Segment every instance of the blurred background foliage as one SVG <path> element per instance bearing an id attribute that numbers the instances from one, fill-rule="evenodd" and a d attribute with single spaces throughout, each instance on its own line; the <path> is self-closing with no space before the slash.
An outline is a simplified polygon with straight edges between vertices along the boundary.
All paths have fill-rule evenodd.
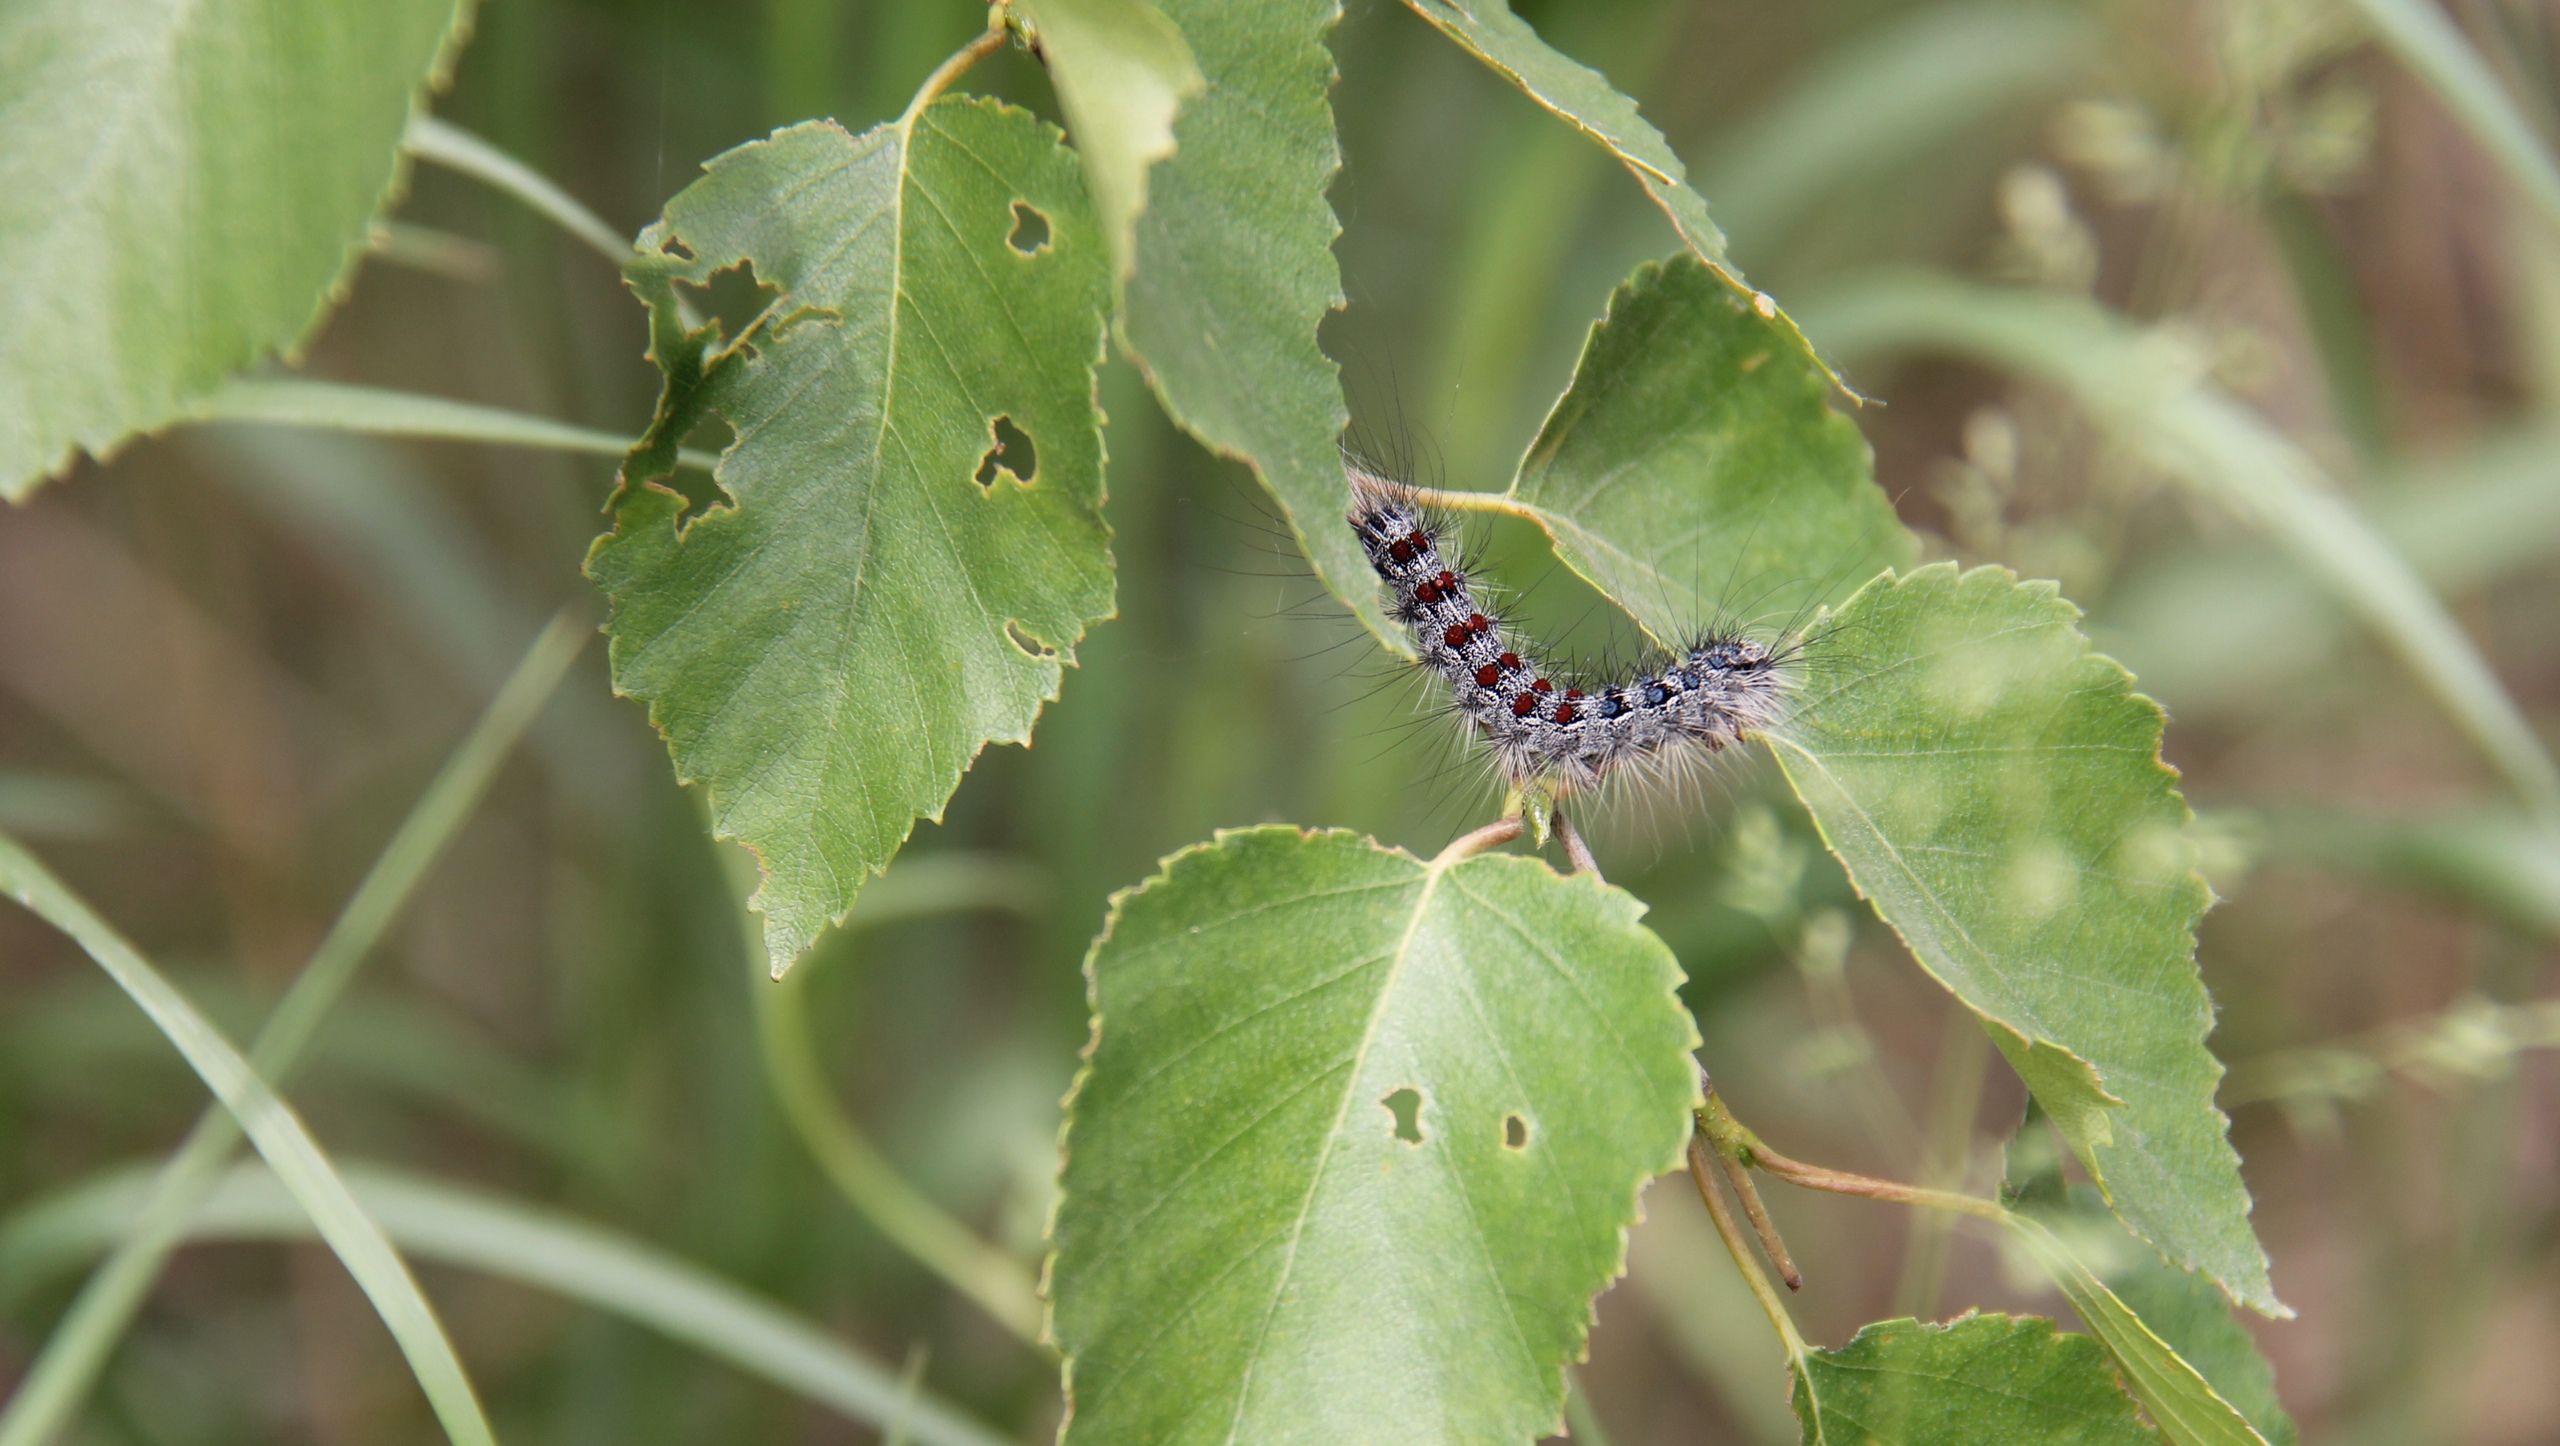
<path id="1" fill-rule="evenodd" d="M 2531 1443 L 2560 1439 L 2559 835 L 2340 598 L 2150 447 L 2166 424 L 1998 365 L 1920 323 L 1872 327 L 1878 279 L 1927 274 L 2100 303 L 2145 328 L 2142 348 L 2266 418 L 2439 591 L 2528 719 L 2560 710 L 2560 213 L 2465 120 L 2469 96 L 2372 39 L 2384 0 L 1832 0 L 1549 0 L 1522 13 L 1639 98 L 1684 155 L 1754 281 L 1785 300 L 1863 392 L 1881 480 L 1937 553 L 2053 577 L 2161 701 L 2223 900 L 2202 931 L 2235 1132 L 2291 1323 L 2250 1322 L 2309 1440 Z M 741 928 L 743 884 L 591 645 L 487 801 L 459 830 L 290 1092 L 335 1155 L 559 1210 L 642 1239 L 795 1312 L 1011 1436 L 1043 1437 L 1058 1411 L 1054 1363 L 882 1232 L 941 1233 L 947 1267 L 1015 1305 L 1036 1264 L 1062 1093 L 1086 1033 L 1079 962 L 1109 894 L 1216 827 L 1286 819 L 1433 849 L 1496 803 L 1388 661 L 1278 543 L 1249 476 L 1182 440 L 1120 362 L 1105 377 L 1121 617 L 1091 636 L 1030 749 L 997 749 L 781 994 Z M 601 611 L 577 574 L 611 467 L 566 455 L 221 426 L 172 432 L 0 516 L 0 813 L 239 1039 L 250 1035 L 420 791 L 555 607 Z M 1614 282 L 1674 239 L 1620 170 L 1387 0 L 1352 0 L 1336 39 L 1346 310 L 1326 330 L 1365 425 L 1407 432 L 1449 486 L 1500 486 Z M 1683 960 L 1718 1086 L 1781 1149 L 1867 1172 L 1989 1189 L 2021 1099 L 1980 1035 L 1855 902 L 1762 761 L 1741 762 L 1692 798 L 1606 820 L 1600 856 Z M 485 7 L 440 115 L 496 141 L 632 233 L 715 152 L 811 114 L 870 125 L 983 24 L 970 2 L 502 0 Z M 654 395 L 640 312 L 595 254 L 473 181 L 425 165 L 306 370 L 637 432 Z M 367 1303 L 317 1245 L 190 1247 L 118 1351 L 77 1439 L 101 1442 L 426 1441 L 435 1428 Z M 545 1442 L 866 1441 L 870 1430 L 664 1337 L 490 1273 L 424 1270 L 502 1431 Z M 0 1203 L 13 1213 L 168 1151 L 205 1102 L 200 1086 L 114 988 L 33 918 L 0 914 Z M 1578 1408 L 1619 1442 L 1791 1441 L 1779 1358 L 1681 1180 L 1662 1183 L 1578 1379 Z M 1888 1313 L 2059 1307 L 1983 1237 L 1853 1200 L 1789 1195 L 1775 1204 L 1808 1279 L 1797 1317 L 1824 1344 Z M 2538 0 L 2456 0 L 2457 18 L 2548 164 L 2560 110 L 2560 8 Z M 79 1273 L 0 1257 L 0 1386 L 18 1378 L 73 1294 Z M 1599 643 L 1614 631 L 1526 537 L 1491 539 L 1534 616 Z M 1009 53 L 969 81 L 1055 115 L 1038 65 Z"/>

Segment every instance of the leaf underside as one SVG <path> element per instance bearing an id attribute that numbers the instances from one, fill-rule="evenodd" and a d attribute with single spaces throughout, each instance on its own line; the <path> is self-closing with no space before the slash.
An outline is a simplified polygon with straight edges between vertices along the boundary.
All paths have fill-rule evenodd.
<path id="1" fill-rule="evenodd" d="M 1147 209 L 1137 224 L 1136 271 L 1127 284 L 1119 333 L 1171 417 L 1209 449 L 1248 462 L 1277 501 L 1318 577 L 1385 645 L 1402 652 L 1408 646 L 1382 610 L 1374 575 L 1342 519 L 1347 500 L 1336 444 L 1348 420 L 1336 366 L 1318 347 L 1318 326 L 1344 299 L 1331 245 L 1341 229 L 1325 195 L 1340 162 L 1328 97 L 1336 69 L 1325 39 L 1340 16 L 1339 0 L 1162 0 L 1161 9 L 1179 26 L 1208 85 L 1175 121 L 1175 153 L 1149 173 Z"/>
<path id="2" fill-rule="evenodd" d="M 1725 236 L 1709 215 L 1706 201 L 1687 183 L 1685 168 L 1660 132 L 1640 115 L 1633 100 L 1615 88 L 1605 76 L 1552 48 L 1502 0 L 1406 0 L 1407 6 L 1541 106 L 1601 146 L 1621 162 L 1668 219 L 1691 253 L 1763 317 L 1830 382 L 1848 390 L 1792 319 L 1746 281 L 1727 253 Z"/>
<path id="3" fill-rule="evenodd" d="M 1912 544 L 1884 493 L 1873 483 L 1871 452 L 1855 424 L 1830 406 L 1830 384 L 1778 323 L 1756 312 L 1691 256 L 1642 266 L 1614 292 L 1605 317 L 1592 328 L 1574 376 L 1525 456 L 1509 496 L 1534 512 L 1564 562 L 1627 610 L 1658 643 L 1681 646 L 1699 626 L 1717 618 L 1777 627 L 1909 558 Z"/>
<path id="4" fill-rule="evenodd" d="M 1024 741 L 1078 639 L 1113 607 L 1094 372 L 1102 341 L 1109 272 L 1075 161 L 1044 122 L 993 101 L 953 96 L 855 138 L 829 122 L 795 126 L 716 158 L 649 231 L 628 278 L 652 311 L 653 356 L 668 378 L 656 421 L 625 464 L 611 529 L 591 549 L 588 573 L 609 596 L 615 687 L 646 702 L 683 778 L 708 787 L 714 828 L 758 854 L 766 950 L 779 974 L 893 857 L 918 818 L 936 818 L 984 743 Z M 660 485 L 687 433 L 714 413 L 735 432 L 715 477 L 727 500 L 687 515 L 683 496 Z M 775 293 L 752 323 L 684 330 L 676 294 L 742 265 Z"/>
<path id="5" fill-rule="evenodd" d="M 1033 24 L 1077 153 L 1084 164 L 1095 211 L 1121 275 L 1133 261 L 1135 219 L 1146 209 L 1149 169 L 1174 150 L 1173 121 L 1182 106 L 1202 89 L 1203 81 L 1181 33 L 1159 9 L 1143 0 L 1015 0 L 1014 12 Z"/>
<path id="6" fill-rule="evenodd" d="M 0 10 L 0 237 L 7 237 L 0 351 L 0 495 L 16 501 L 83 451 L 103 457 L 128 436 L 167 424 L 231 373 L 308 336 L 344 284 L 399 173 L 399 143 L 418 97 L 441 76 L 471 12 L 468 0 L 378 0 L 358 7 L 321 0 L 13 0 Z"/>
<path id="7" fill-rule="evenodd" d="M 1053 1335 L 1068 1359 L 1070 1442 L 1523 1441 L 1557 1426 L 1564 1365 L 1581 1354 L 1595 1293 L 1620 1271 L 1640 1184 L 1678 1161 L 1695 1099 L 1692 1026 L 1675 996 L 1680 971 L 1625 893 L 1520 856 L 1488 855 L 1441 867 L 1352 835 L 1267 828 L 1232 833 L 1173 858 L 1159 876 L 1121 897 L 1087 965 L 1097 1022 L 1088 1064 L 1071 1098 L 1050 1278 Z"/>
<path id="8" fill-rule="evenodd" d="M 2213 1014 L 2194 963 L 2194 927 L 2210 901 L 2185 830 L 2189 814 L 2158 754 L 2163 716 L 2113 660 L 2090 652 L 2073 607 L 2048 583 L 2022 583 L 2004 569 L 1937 565 L 1871 582 L 1825 622 L 1805 656 L 1806 681 L 1792 717 L 1772 741 L 1788 777 L 1857 886 L 1925 967 L 1978 1015 L 2125 1221 L 2177 1265 L 2206 1272 L 2243 1304 L 2280 1312 L 2248 1217 L 2250 1204 L 2214 1093 L 2222 1070 L 2205 1045 Z"/>

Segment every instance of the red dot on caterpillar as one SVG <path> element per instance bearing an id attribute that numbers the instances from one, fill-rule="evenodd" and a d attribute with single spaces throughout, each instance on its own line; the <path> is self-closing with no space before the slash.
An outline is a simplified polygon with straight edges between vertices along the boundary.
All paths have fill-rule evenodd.
<path id="1" fill-rule="evenodd" d="M 1585 709 L 1585 691 L 1540 677 L 1552 666 L 1569 679 L 1586 672 L 1548 654 L 1535 640 L 1478 610 L 1492 597 L 1474 592 L 1461 532 L 1428 523 L 1404 485 L 1354 459 L 1349 466 L 1353 505 L 1349 519 L 1428 669 L 1455 692 L 1454 707 L 1512 784 L 1560 796 L 1595 788 L 1612 778 L 1632 778 L 1638 787 L 1661 772 L 1675 774 L 1680 749 L 1712 754 L 1783 721 L 1794 678 L 1768 646 L 1721 630 L 1698 634 L 1688 645 L 1647 654 L 1632 681 L 1602 685 Z"/>

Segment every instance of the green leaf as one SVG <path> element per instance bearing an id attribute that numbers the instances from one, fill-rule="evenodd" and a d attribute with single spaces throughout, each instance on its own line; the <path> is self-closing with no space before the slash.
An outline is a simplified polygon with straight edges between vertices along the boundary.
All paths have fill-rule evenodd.
<path id="1" fill-rule="evenodd" d="M 1084 164 L 1096 212 L 1121 278 L 1133 267 L 1136 219 L 1146 208 L 1148 170 L 1175 150 L 1174 119 L 1184 103 L 1206 84 L 1179 29 L 1146 0 L 1014 0 L 1013 13 L 1028 21 L 1054 82 L 1074 146 Z"/>
<path id="2" fill-rule="evenodd" d="M 2096 1340 L 2058 1332 L 2050 1320 L 1971 1314 L 1940 1326 L 1903 1318 L 1865 1325 L 1846 1347 L 1810 1353 L 1795 1375 L 1792 1400 L 1806 1442 L 1834 1446 L 1929 1446 L 1933 1443 L 2032 1442 L 2061 1446 L 2146 1446 L 2159 1438 L 2142 1423 Z"/>
<path id="3" fill-rule="evenodd" d="M 2272 1369 L 2219 1291 L 2200 1277 L 2170 1266 L 2128 1234 L 2089 1187 L 2066 1187 L 2052 1134 L 2040 1126 L 2041 1114 L 2030 1105 L 2027 1120 L 2008 1147 L 2009 1179 L 2001 1192 L 2013 1211 L 2043 1224 L 2115 1299 L 2114 1304 L 2093 1300 L 2091 1308 L 2106 1316 L 2120 1309 L 2130 1313 L 2274 1446 L 2293 1446 L 2299 1434 L 2277 1397 Z M 2087 1292 L 2087 1284 L 2066 1278 L 2062 1284 Z"/>
<path id="4" fill-rule="evenodd" d="M 1580 1356 L 1595 1294 L 1620 1270 L 1640 1184 L 1679 1161 L 1697 1091 L 1677 965 L 1622 892 L 1511 854 L 1425 862 L 1351 834 L 1275 827 L 1229 833 L 1170 859 L 1163 873 L 1120 898 L 1088 962 L 1096 1035 L 1071 1101 L 1051 1266 L 1052 1332 L 1067 1357 L 1070 1441 L 1520 1441 L 1558 1428 L 1565 1362 Z"/>
<path id="5" fill-rule="evenodd" d="M 1616 89 L 1605 76 L 1551 48 L 1501 0 L 1406 0 L 1408 7 L 1553 114 L 1613 154 L 1670 220 L 1683 243 L 1720 281 L 1771 323 L 1790 349 L 1801 353 L 1833 384 L 1846 387 L 1797 326 L 1768 295 L 1750 286 L 1727 254 L 1725 236 L 1710 217 L 1705 200 L 1687 184 L 1685 167 L 1658 130 L 1640 116 L 1634 101 Z"/>
<path id="6" fill-rule="evenodd" d="M 2007 1218 L 2014 1238 L 2046 1270 L 2092 1333 L 2104 1344 L 2127 1385 L 2171 1446 L 2267 1446 L 2266 1440 L 2188 1363 L 2106 1286 L 2054 1233 L 2031 1215 L 2012 1213 Z"/>
<path id="7" fill-rule="evenodd" d="M 1150 174 L 1147 210 L 1137 223 L 1137 268 L 1126 289 L 1119 333 L 1170 416 L 1209 449 L 1249 464 L 1279 504 L 1319 579 L 1388 647 L 1410 650 L 1381 607 L 1374 575 L 1341 518 L 1347 501 L 1335 443 L 1348 421 L 1336 368 L 1317 346 L 1318 325 L 1343 302 L 1339 273 L 1330 248 L 1340 229 L 1325 194 L 1339 163 L 1328 96 L 1336 71 L 1325 40 L 1340 14 L 1339 0 L 1160 0 L 1187 40 L 1208 86 L 1175 121 L 1176 151 Z"/>
<path id="8" fill-rule="evenodd" d="M 1102 451 L 1092 377 L 1102 343 L 1109 270 L 1073 158 L 1046 124 L 989 100 L 950 97 L 856 138 L 827 122 L 796 126 L 718 157 L 649 230 L 628 277 L 652 310 L 652 350 L 668 381 L 656 421 L 626 462 L 612 529 L 592 548 L 587 570 L 612 599 L 612 663 L 617 690 L 645 700 L 683 779 L 707 785 L 714 829 L 758 854 L 767 955 L 778 975 L 892 858 L 919 817 L 937 817 L 985 742 L 1023 742 L 1086 628 L 1113 608 L 1109 533 L 1100 516 Z M 742 265 L 779 293 L 737 337 L 682 327 L 676 291 Z M 681 439 L 713 412 L 737 435 L 715 475 L 730 502 L 685 516 L 685 498 L 659 485 Z"/>
<path id="9" fill-rule="evenodd" d="M 305 1125 L 239 1052 L 145 957 L 15 841 L 0 836 L 0 890 L 77 943 L 156 1025 L 233 1118 L 377 1311 L 392 1335 L 447 1436 L 458 1446 L 494 1446 L 495 1439 L 467 1376 L 431 1304 L 384 1233 L 351 1192 Z M 41 1424 L 31 1416 L 15 1418 L 9 1434 L 37 1441 Z"/>
<path id="10" fill-rule="evenodd" d="M 2189 815 L 2158 755 L 2163 716 L 2114 661 L 2089 651 L 2072 606 L 2048 583 L 2022 583 L 2004 569 L 1938 565 L 1871 583 L 1841 607 L 1806 652 L 1809 680 L 1792 717 L 1772 738 L 1784 770 L 1852 879 L 1925 967 L 1977 1014 L 2128 1224 L 2179 1265 L 2208 1273 L 2246 1305 L 2280 1314 L 2248 1216 L 2250 1205 L 2214 1094 L 2222 1068 L 2204 1046 L 2213 1015 L 2194 963 L 2194 927 L 2211 900 L 2184 829 Z"/>
<path id="11" fill-rule="evenodd" d="M 1816 603 L 1909 557 L 1912 543 L 1872 476 L 1871 452 L 1855 425 L 1828 405 L 1828 383 L 1776 322 L 1753 311 L 1693 258 L 1679 257 L 1639 268 L 1613 295 L 1607 314 L 1591 331 L 1571 385 L 1548 416 L 1506 497 L 1554 538 L 1558 555 L 1668 645 L 1726 609 L 1743 606 L 1780 613 Z"/>
<path id="12" fill-rule="evenodd" d="M 8 326 L 0 329 L 0 495 L 17 500 L 83 450 L 102 457 L 129 435 L 166 424 L 228 374 L 308 336 L 344 284 L 397 180 L 400 137 L 422 92 L 440 82 L 470 9 L 467 0 L 387 0 L 355 7 L 326 0 L 12 0 L 0 15 L 0 236 L 8 237 Z"/>

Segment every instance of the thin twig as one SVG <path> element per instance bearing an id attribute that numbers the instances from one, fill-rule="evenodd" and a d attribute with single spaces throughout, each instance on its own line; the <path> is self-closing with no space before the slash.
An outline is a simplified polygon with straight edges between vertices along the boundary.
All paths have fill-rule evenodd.
<path id="1" fill-rule="evenodd" d="M 1710 1093 L 1699 1115 L 1700 1131 L 1711 1139 L 1719 1153 L 1800 1188 L 1956 1212 L 2006 1224 L 2011 1212 L 1994 1200 L 1865 1176 L 1800 1162 L 1771 1149 L 1736 1119 L 1718 1097 Z"/>
<path id="2" fill-rule="evenodd" d="M 1490 823 L 1454 840 L 1433 859 L 1431 866 L 1437 870 L 1515 840 L 1526 829 L 1522 818 L 1515 816 Z"/>
<path id="3" fill-rule="evenodd" d="M 1410 486 L 1398 489 L 1417 506 L 1434 511 L 1482 512 L 1509 516 L 1529 521 L 1547 530 L 1548 521 L 1544 513 L 1532 506 L 1520 502 L 1509 494 Z"/>
<path id="4" fill-rule="evenodd" d="M 910 130 L 916 117 L 951 84 L 978 61 L 1002 48 L 1009 38 L 1008 6 L 998 4 L 990 6 L 987 28 L 967 45 L 947 59 L 928 76 L 902 115 L 899 124 L 902 131 Z"/>
<path id="5" fill-rule="evenodd" d="M 1695 1186 L 1726 1249 L 1787 1350 L 1791 1361 L 1801 1361 L 1807 1348 L 1784 1303 L 1760 1267 L 1714 1182 L 1715 1175 L 1709 1164 L 1710 1144 L 1702 1131 L 1693 1133 L 1687 1152 L 1687 1162 Z"/>
<path id="6" fill-rule="evenodd" d="M 1743 1206 L 1745 1213 L 1764 1251 L 1783 1282 L 1791 1292 L 1802 1290 L 1802 1278 L 1791 1257 L 1747 1171 L 1739 1162 L 1719 1154 L 1718 1161 Z"/>
<path id="7" fill-rule="evenodd" d="M 1557 806 L 1552 815 L 1557 832 L 1569 860 L 1577 871 L 1586 872 L 1597 878 L 1602 878 L 1596 859 L 1562 807 Z"/>

